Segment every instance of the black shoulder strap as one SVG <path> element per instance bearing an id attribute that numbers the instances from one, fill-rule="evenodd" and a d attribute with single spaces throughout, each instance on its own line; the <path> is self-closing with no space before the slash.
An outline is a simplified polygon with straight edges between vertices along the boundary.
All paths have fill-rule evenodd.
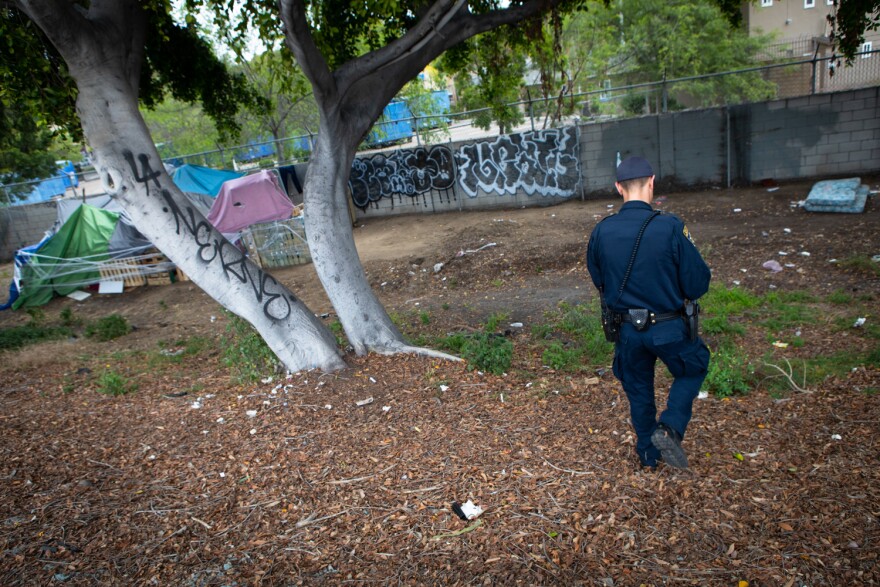
<path id="1" fill-rule="evenodd" d="M 636 238 L 631 256 L 622 281 L 619 288 L 616 300 L 613 305 L 616 305 L 622 295 L 623 292 L 631 272 L 637 252 L 639 248 L 641 239 L 649 223 L 656 217 L 662 213 L 656 209 L 645 221 L 639 230 Z"/>

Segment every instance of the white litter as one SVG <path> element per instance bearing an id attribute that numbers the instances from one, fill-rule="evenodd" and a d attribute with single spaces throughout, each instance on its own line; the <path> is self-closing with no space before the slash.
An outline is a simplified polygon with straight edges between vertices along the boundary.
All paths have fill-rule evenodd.
<path id="1" fill-rule="evenodd" d="M 707 391 L 700 391 L 698 394 L 698 399 L 707 399 L 709 396 L 709 392 Z"/>
<path id="2" fill-rule="evenodd" d="M 853 325 L 854 329 L 862 326 L 866 323 L 866 318 L 864 317 L 860 317 L 858 318 L 857 318 Z"/>
<path id="3" fill-rule="evenodd" d="M 435 273 L 439 273 L 442 269 L 444 265 L 442 262 L 437 262 L 433 267 L 434 274 Z"/>
<path id="4" fill-rule="evenodd" d="M 783 231 L 788 234 L 790 234 L 792 232 L 790 228 L 784 228 Z"/>
<path id="5" fill-rule="evenodd" d="M 842 436 L 838 434 L 833 434 L 831 437 L 832 440 L 842 440 Z"/>
<path id="6" fill-rule="evenodd" d="M 471 520 L 475 519 L 481 515 L 484 511 L 480 506 L 476 505 L 469 499 L 468 501 L 458 507 L 467 520 Z"/>
<path id="7" fill-rule="evenodd" d="M 392 406 L 383 406 L 382 408 L 383 412 L 387 412 L 390 411 L 391 407 Z"/>
<path id="8" fill-rule="evenodd" d="M 325 409 L 330 410 L 332 409 L 332 405 L 330 404 L 326 404 L 324 407 Z"/>
<path id="9" fill-rule="evenodd" d="M 734 214 L 735 213 L 738 213 L 742 211 L 741 208 L 737 208 L 733 209 Z"/>
<path id="10" fill-rule="evenodd" d="M 265 384 L 270 383 L 271 383 L 273 379 L 271 376 L 263 379 L 261 379 L 261 382 Z"/>
<path id="11" fill-rule="evenodd" d="M 357 401 L 356 404 L 359 408 L 360 407 L 373 403 L 374 399 L 372 396 L 363 400 Z"/>
<path id="12" fill-rule="evenodd" d="M 250 432 L 251 435 L 255 435 L 257 431 L 256 429 L 251 429 Z"/>
<path id="13" fill-rule="evenodd" d="M 256 417 L 257 413 L 258 413 L 257 410 L 247 410 L 246 413 L 247 417 L 252 418 Z"/>
<path id="14" fill-rule="evenodd" d="M 376 383 L 377 382 L 376 379 L 371 376 L 370 375 L 369 379 L 372 383 Z"/>
<path id="15" fill-rule="evenodd" d="M 200 409 L 202 406 L 201 402 L 197 400 L 191 404 L 191 408 L 194 409 Z"/>
<path id="16" fill-rule="evenodd" d="M 446 392 L 449 388 L 449 386 L 447 385 L 441 384 L 439 387 L 440 391 L 442 392 Z"/>
<path id="17" fill-rule="evenodd" d="M 513 322 L 515 323 L 511 323 L 510 326 L 512 328 L 521 328 L 523 327 L 523 323 L 521 322 Z"/>

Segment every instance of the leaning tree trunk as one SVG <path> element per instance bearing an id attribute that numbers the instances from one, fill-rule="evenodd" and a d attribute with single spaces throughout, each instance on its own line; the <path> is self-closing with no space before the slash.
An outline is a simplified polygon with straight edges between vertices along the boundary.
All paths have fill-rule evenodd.
<path id="1" fill-rule="evenodd" d="M 211 225 L 177 188 L 166 172 L 136 106 L 136 101 L 124 83 L 115 83 L 119 78 L 93 69 L 86 75 L 76 76 L 79 91 L 77 108 L 86 135 L 96 155 L 96 167 L 105 186 L 129 214 L 135 226 L 195 283 L 225 308 L 251 323 L 286 367 L 292 371 L 314 368 L 330 371 L 344 367 L 332 334 L 296 296 L 250 260 Z"/>
<path id="2" fill-rule="evenodd" d="M 166 172 L 138 109 L 138 85 L 145 29 L 144 14 L 133 0 L 93 0 L 88 8 L 56 0 L 17 0 L 17 6 L 36 22 L 62 55 L 78 88 L 77 109 L 85 133 L 95 153 L 96 168 L 107 191 L 119 201 L 139 230 L 221 305 L 251 323 L 289 370 L 314 369 L 335 370 L 345 366 L 332 335 L 306 306 L 286 288 L 250 261 L 206 220 L 173 183 Z"/>

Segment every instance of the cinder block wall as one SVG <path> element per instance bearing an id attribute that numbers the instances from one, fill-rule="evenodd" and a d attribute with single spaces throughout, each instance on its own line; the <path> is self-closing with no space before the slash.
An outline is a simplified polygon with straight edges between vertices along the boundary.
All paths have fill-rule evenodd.
<path id="1" fill-rule="evenodd" d="M 855 175 L 880 171 L 880 86 L 872 88 L 759 103 L 647 116 L 619 121 L 586 124 L 580 127 L 580 149 L 584 191 L 589 197 L 612 193 L 617 156 L 640 155 L 652 161 L 661 184 L 687 186 L 704 184 L 725 185 L 747 184 L 770 178 L 779 180 Z"/>

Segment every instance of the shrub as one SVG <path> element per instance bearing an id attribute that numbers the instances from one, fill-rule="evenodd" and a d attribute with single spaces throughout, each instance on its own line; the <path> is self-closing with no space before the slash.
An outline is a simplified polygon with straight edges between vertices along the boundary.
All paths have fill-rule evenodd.
<path id="1" fill-rule="evenodd" d="M 494 374 L 501 374 L 509 370 L 512 361 L 513 343 L 502 336 L 484 332 L 471 335 L 466 338 L 461 349 L 461 357 L 468 361 L 470 369 L 476 369 Z"/>
<path id="2" fill-rule="evenodd" d="M 116 396 L 124 395 L 137 391 L 137 385 L 133 382 L 129 381 L 126 377 L 112 370 L 108 370 L 101 373 L 97 380 L 98 390 L 101 394 Z"/>
<path id="3" fill-rule="evenodd" d="M 86 329 L 86 336 L 90 338 L 94 338 L 100 341 L 107 341 L 115 339 L 125 335 L 131 331 L 131 327 L 125 317 L 115 314 L 101 318 L 97 322 L 89 324 Z"/>

